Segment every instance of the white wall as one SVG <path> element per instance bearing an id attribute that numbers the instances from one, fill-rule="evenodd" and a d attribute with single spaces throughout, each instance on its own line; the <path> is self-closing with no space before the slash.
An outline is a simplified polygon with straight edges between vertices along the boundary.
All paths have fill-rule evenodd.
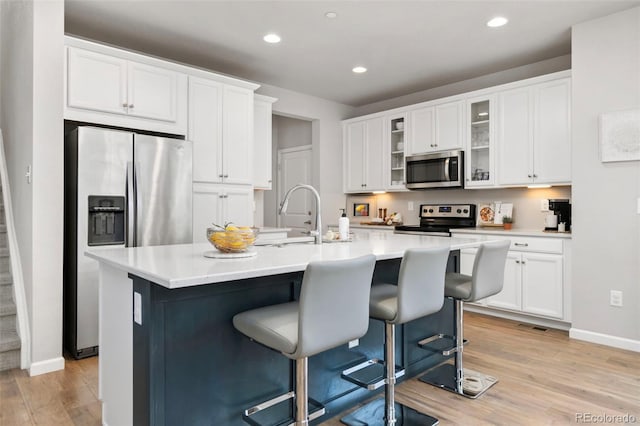
<path id="1" fill-rule="evenodd" d="M 640 108 L 640 7 L 574 26 L 572 32 L 573 66 L 572 70 L 573 186 L 574 215 L 573 256 L 573 311 L 572 336 L 590 339 L 598 338 L 597 333 L 633 340 L 636 350 L 640 350 L 640 218 L 637 204 L 640 193 L 640 162 L 601 163 L 599 156 L 598 118 L 601 113 Z M 623 307 L 609 307 L 609 293 L 611 289 L 623 291 Z"/>
<path id="2" fill-rule="evenodd" d="M 26 1 L 2 2 L 1 24 L 2 114 L 0 122 L 3 128 L 18 241 L 23 268 L 31 332 L 31 374 L 37 374 L 63 368 L 62 347 L 62 255 L 63 227 L 63 61 L 64 5 L 62 1 Z M 33 167 L 33 184 L 27 184 L 24 174 L 28 165 Z"/>
<path id="3" fill-rule="evenodd" d="M 349 118 L 356 117 L 395 108 L 469 92 L 551 73 L 571 69 L 571 54 L 562 56 L 522 66 L 442 86 L 413 93 L 382 101 L 357 107 Z"/>
<path id="4" fill-rule="evenodd" d="M 282 115 L 311 121 L 313 158 L 313 184 L 321 194 L 323 223 L 327 223 L 328 218 L 334 217 L 340 208 L 345 206 L 345 196 L 342 190 L 342 132 L 341 121 L 347 118 L 352 112 L 354 108 L 327 100 L 274 86 L 263 85 L 255 92 L 257 93 L 278 98 L 277 102 L 273 104 L 273 114 Z M 255 205 L 257 209 L 264 208 L 260 205 Z"/>

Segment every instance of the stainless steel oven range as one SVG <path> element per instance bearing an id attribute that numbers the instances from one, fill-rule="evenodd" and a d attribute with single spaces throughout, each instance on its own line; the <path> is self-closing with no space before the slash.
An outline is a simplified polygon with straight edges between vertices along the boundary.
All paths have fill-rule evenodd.
<path id="1" fill-rule="evenodd" d="M 400 225 L 395 227 L 394 233 L 401 234 L 411 234 L 437 236 L 443 236 L 447 237 L 451 235 L 450 229 L 463 228 L 471 228 L 476 226 L 476 206 L 473 204 L 424 204 L 420 206 L 420 225 Z"/>

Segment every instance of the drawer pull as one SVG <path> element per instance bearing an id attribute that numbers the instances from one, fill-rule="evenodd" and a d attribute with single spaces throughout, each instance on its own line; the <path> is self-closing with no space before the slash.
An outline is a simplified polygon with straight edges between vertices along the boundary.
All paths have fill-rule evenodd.
<path id="1" fill-rule="evenodd" d="M 515 246 L 522 247 L 528 247 L 528 243 L 514 243 Z"/>

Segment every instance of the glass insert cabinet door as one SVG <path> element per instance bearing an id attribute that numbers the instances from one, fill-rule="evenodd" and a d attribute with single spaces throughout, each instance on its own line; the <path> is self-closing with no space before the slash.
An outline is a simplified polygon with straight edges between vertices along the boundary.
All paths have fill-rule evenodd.
<path id="1" fill-rule="evenodd" d="M 387 117 L 387 147 L 386 147 L 388 166 L 388 176 L 386 184 L 386 188 L 390 190 L 406 190 L 405 183 L 405 160 L 406 128 L 407 122 L 405 113 L 398 115 Z"/>
<path id="2" fill-rule="evenodd" d="M 492 97 L 468 100 L 467 116 L 468 120 L 468 143 L 466 155 L 466 186 L 484 186 L 493 185 L 494 181 L 494 116 L 494 102 Z"/>

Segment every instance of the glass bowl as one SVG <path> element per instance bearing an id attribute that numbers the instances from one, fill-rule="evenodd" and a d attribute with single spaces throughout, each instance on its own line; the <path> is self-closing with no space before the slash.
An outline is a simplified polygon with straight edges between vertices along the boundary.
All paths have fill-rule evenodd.
<path id="1" fill-rule="evenodd" d="M 237 227 L 233 226 L 225 229 L 217 228 L 207 228 L 207 239 L 215 248 L 224 253 L 238 253 L 245 252 L 248 248 L 254 244 L 257 234 L 257 229 L 248 227 Z"/>

